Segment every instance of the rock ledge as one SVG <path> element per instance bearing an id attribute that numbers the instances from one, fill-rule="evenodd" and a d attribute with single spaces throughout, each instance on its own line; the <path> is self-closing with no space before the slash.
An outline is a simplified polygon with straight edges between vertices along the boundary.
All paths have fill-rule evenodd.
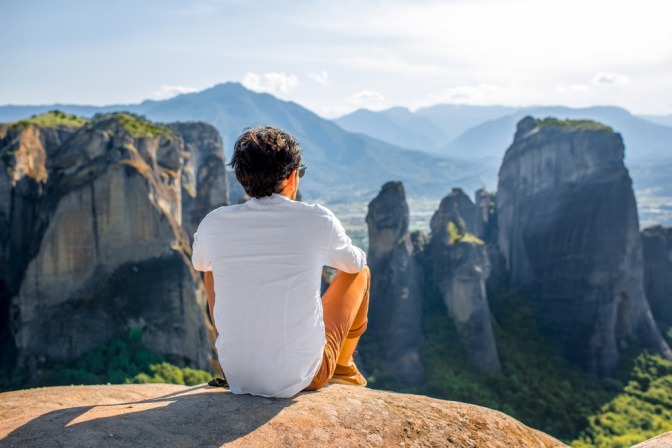
<path id="1" fill-rule="evenodd" d="M 0 444 L 4 447 L 33 446 L 87 447 L 94 446 L 122 447 L 159 446 L 189 447 L 232 446 L 258 447 L 279 446 L 307 447 L 318 446 L 358 447 L 379 446 L 413 447 L 432 446 L 469 447 L 558 447 L 566 446 L 552 437 L 533 429 L 502 413 L 478 406 L 417 396 L 336 385 L 331 385 L 316 393 L 302 393 L 292 399 L 268 399 L 250 396 L 236 396 L 223 389 L 155 384 L 151 385 L 77 386 L 30 389 L 0 394 Z"/>

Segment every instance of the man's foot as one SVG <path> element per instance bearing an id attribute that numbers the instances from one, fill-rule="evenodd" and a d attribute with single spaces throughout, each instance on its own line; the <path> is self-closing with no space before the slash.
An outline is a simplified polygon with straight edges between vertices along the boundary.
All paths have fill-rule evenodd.
<path id="1" fill-rule="evenodd" d="M 213 387 L 229 387 L 228 383 L 226 379 L 227 378 L 222 378 L 214 377 L 212 380 L 207 383 L 208 386 Z"/>
<path id="2" fill-rule="evenodd" d="M 367 381 L 363 375 L 359 371 L 352 360 L 347 366 L 337 364 L 334 375 L 329 382 L 332 383 L 359 386 L 363 387 L 367 385 Z"/>

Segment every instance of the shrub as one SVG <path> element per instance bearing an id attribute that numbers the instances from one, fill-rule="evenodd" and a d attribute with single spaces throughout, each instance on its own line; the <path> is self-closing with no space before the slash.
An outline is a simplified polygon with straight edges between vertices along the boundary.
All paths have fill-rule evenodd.
<path id="1" fill-rule="evenodd" d="M 159 382 L 191 385 L 206 382 L 211 378 L 211 374 L 205 371 L 192 369 L 187 367 L 182 368 L 166 363 L 164 358 L 150 350 L 141 343 L 141 329 L 134 328 L 129 331 L 128 337 L 115 339 L 98 347 L 80 359 L 71 363 L 63 364 L 49 363 L 41 367 L 48 372 L 37 384 L 47 386 L 78 384 L 123 384 L 131 382 Z"/>
<path id="2" fill-rule="evenodd" d="M 152 375 L 145 373 L 141 373 L 132 378 L 125 381 L 128 383 L 135 383 L 139 384 L 152 383 L 165 383 L 185 385 L 195 385 L 204 383 L 209 381 L 213 377 L 210 373 L 200 370 L 196 370 L 188 367 L 180 368 L 165 362 L 150 365 L 149 370 Z"/>

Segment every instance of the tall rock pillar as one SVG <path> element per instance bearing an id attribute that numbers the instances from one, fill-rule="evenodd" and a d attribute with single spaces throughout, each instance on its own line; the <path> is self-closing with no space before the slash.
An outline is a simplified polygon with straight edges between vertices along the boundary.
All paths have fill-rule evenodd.
<path id="1" fill-rule="evenodd" d="M 621 349 L 633 343 L 669 358 L 672 353 L 655 326 L 644 291 L 642 247 L 635 198 L 630 177 L 623 161 L 624 148 L 621 136 L 606 126 L 590 121 L 563 121 L 551 118 L 542 120 L 527 117 L 519 122 L 513 143 L 507 150 L 500 170 L 497 195 L 498 241 L 513 286 L 525 289 L 536 302 L 542 329 L 563 348 L 567 358 L 589 371 L 607 376 L 617 367 Z"/>
<path id="2" fill-rule="evenodd" d="M 384 350 L 385 357 L 402 380 L 410 384 L 418 383 L 424 375 L 424 371 L 419 352 L 423 341 L 422 322 L 422 289 L 420 268 L 414 257 L 413 248 L 408 231 L 409 213 L 402 182 L 387 182 L 382 188 L 378 196 L 370 202 L 366 219 L 368 227 L 369 239 L 368 263 L 372 277 L 369 316 L 369 329 L 374 333 Z"/>
<path id="3" fill-rule="evenodd" d="M 643 247 L 645 290 L 654 318 L 665 327 L 672 327 L 672 227 L 653 226 L 642 231 Z"/>
<path id="4" fill-rule="evenodd" d="M 485 282 L 490 274 L 490 264 L 485 243 L 473 234 L 476 228 L 480 210 L 461 189 L 454 189 L 452 193 L 442 200 L 439 209 L 431 219 L 431 239 L 429 249 L 429 258 L 432 268 L 434 282 L 455 325 L 461 342 L 465 348 L 473 367 L 482 372 L 496 372 L 501 370 L 496 344 L 492 327 L 490 311 L 485 288 Z"/>

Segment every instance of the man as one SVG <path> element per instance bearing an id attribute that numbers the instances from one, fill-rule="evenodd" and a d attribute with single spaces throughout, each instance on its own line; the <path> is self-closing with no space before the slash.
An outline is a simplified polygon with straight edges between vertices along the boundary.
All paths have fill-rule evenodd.
<path id="1" fill-rule="evenodd" d="M 296 139 L 273 126 L 248 129 L 236 142 L 231 162 L 237 178 L 251 199 L 247 203 L 218 208 L 205 217 L 194 236 L 192 263 L 197 270 L 204 271 L 210 311 L 218 335 L 216 345 L 219 359 L 232 392 L 274 397 L 290 397 L 302 390 L 317 390 L 330 381 L 365 386 L 366 382 L 353 361 L 353 354 L 360 336 L 366 330 L 370 277 L 364 252 L 352 244 L 338 219 L 325 207 L 295 201 L 300 179 L 307 168 L 301 164 L 301 150 Z M 324 297 L 320 297 L 321 273 L 324 264 L 340 270 Z"/>

